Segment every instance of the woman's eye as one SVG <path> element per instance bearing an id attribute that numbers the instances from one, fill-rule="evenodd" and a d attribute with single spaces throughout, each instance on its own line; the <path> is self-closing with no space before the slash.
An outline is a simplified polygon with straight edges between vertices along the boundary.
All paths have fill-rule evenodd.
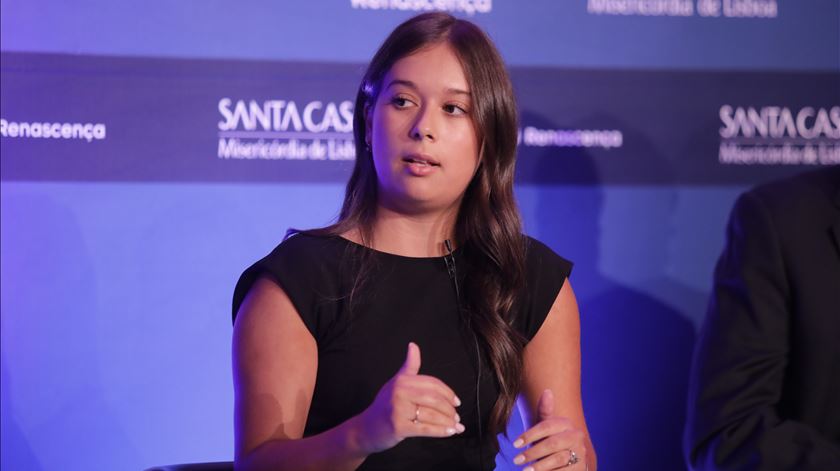
<path id="1" fill-rule="evenodd" d="M 397 97 L 392 98 L 391 102 L 395 107 L 399 108 L 403 108 L 407 107 L 410 103 L 410 101 L 406 98 L 397 96 Z"/>
<path id="2" fill-rule="evenodd" d="M 457 115 L 462 115 L 467 113 L 465 109 L 457 105 L 452 104 L 448 104 L 443 106 L 443 108 L 445 112 L 450 114 Z"/>

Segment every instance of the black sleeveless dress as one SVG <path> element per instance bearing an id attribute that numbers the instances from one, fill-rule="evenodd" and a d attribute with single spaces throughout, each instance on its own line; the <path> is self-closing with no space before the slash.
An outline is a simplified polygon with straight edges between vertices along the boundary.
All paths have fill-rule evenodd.
<path id="1" fill-rule="evenodd" d="M 360 413 L 371 404 L 379 390 L 401 367 L 410 341 L 416 342 L 421 352 L 421 374 L 437 377 L 455 391 L 463 403 L 457 410 L 467 431 L 448 438 L 410 438 L 383 452 L 370 455 L 358 469 L 367 470 L 494 469 L 498 443 L 495 436 L 479 432 L 479 423 L 486 425 L 499 391 L 486 357 L 481 358 L 481 381 L 477 384 L 478 357 L 475 341 L 461 326 L 455 284 L 447 269 L 444 257 L 414 258 L 379 252 L 338 237 L 325 237 L 297 234 L 284 241 L 267 256 L 244 271 L 235 288 L 233 303 L 234 318 L 247 292 L 261 275 L 280 284 L 318 344 L 318 367 L 315 389 L 303 436 L 321 433 Z M 518 304 L 514 326 L 528 341 L 537 333 L 573 265 L 535 239 L 527 238 L 526 292 Z M 462 285 L 469 272 L 464 255 L 457 249 L 454 254 L 455 270 Z M 353 287 L 364 257 L 366 269 L 365 284 Z"/>

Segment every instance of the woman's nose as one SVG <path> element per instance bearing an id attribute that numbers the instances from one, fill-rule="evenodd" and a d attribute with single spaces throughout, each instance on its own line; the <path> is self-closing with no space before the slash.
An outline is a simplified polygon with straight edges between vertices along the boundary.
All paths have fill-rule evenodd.
<path id="1" fill-rule="evenodd" d="M 436 140 L 436 133 L 433 129 L 430 113 L 425 110 L 421 110 L 416 118 L 410 134 L 413 139 L 418 140 L 428 139 L 432 141 Z"/>

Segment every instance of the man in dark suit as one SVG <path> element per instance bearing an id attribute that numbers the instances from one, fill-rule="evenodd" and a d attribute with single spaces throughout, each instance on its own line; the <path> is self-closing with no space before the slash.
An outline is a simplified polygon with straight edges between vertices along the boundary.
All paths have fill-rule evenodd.
<path id="1" fill-rule="evenodd" d="M 840 166 L 834 166 L 758 187 L 742 195 L 734 205 L 727 232 L 727 245 L 715 269 L 714 286 L 707 315 L 696 346 L 689 390 L 687 421 L 684 438 L 684 452 L 691 470 L 840 470 Z"/>

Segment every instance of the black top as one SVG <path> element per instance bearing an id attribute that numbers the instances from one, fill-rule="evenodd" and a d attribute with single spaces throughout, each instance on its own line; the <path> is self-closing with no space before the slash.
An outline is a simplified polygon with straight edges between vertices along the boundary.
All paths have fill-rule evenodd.
<path id="1" fill-rule="evenodd" d="M 379 252 L 338 237 L 322 237 L 299 234 L 284 241 L 267 256 L 247 269 L 236 284 L 233 302 L 234 318 L 248 290 L 259 277 L 264 275 L 278 283 L 289 297 L 318 346 L 318 367 L 315 388 L 303 436 L 321 433 L 360 413 L 371 404 L 378 391 L 401 367 L 410 341 L 416 342 L 421 352 L 421 374 L 437 377 L 455 391 L 463 403 L 457 410 L 467 431 L 449 438 L 409 438 L 389 450 L 369 456 L 359 469 L 493 469 L 498 448 L 496 437 L 483 432 L 483 440 L 479 440 L 476 398 L 477 354 L 474 340 L 461 329 L 455 286 L 447 270 L 444 257 L 414 258 Z M 529 341 L 542 324 L 564 281 L 570 274 L 572 264 L 535 239 L 527 238 L 526 291 L 516 308 L 515 328 Z M 486 359 L 482 358 L 482 374 L 479 388 L 481 423 L 486 425 L 499 389 Z M 351 294 L 362 254 L 367 256 L 367 282 L 356 290 L 351 303 Z M 461 280 L 469 274 L 462 252 L 454 250 L 455 268 Z"/>

